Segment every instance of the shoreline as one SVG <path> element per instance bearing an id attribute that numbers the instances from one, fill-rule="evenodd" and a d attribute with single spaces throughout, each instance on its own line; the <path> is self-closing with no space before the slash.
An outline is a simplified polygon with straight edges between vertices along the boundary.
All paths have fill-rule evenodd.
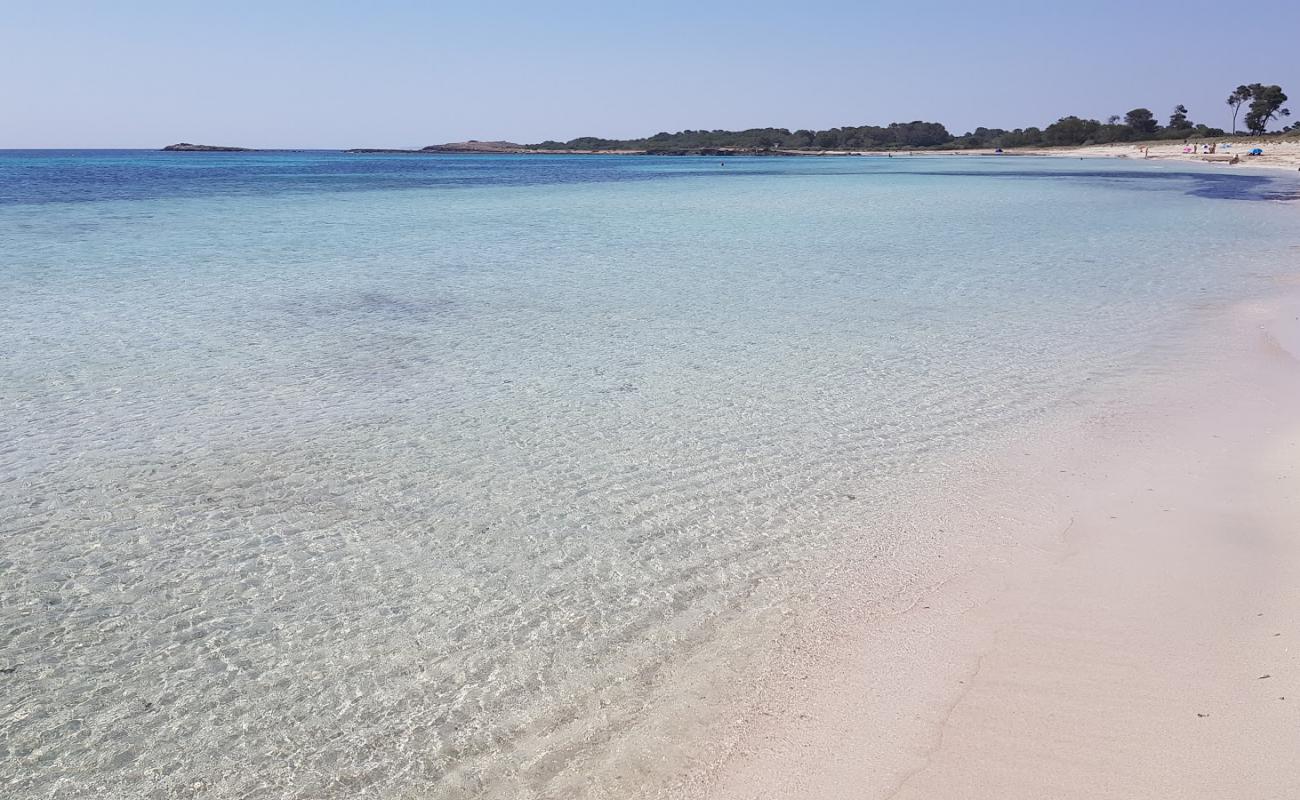
<path id="1" fill-rule="evenodd" d="M 1300 140 L 1238 137 L 1228 140 L 1207 140 L 1136 142 L 1077 146 L 1012 148 L 1000 151 L 994 148 L 902 150 L 756 150 L 722 148 L 652 151 L 641 149 L 538 149 L 520 145 L 498 146 L 492 143 L 436 145 L 418 149 L 361 147 L 318 151 L 351 155 L 403 155 L 410 156 L 493 155 L 537 156 L 558 155 L 697 157 L 717 158 L 824 157 L 937 158 L 955 156 L 1083 158 L 1103 158 L 1177 162 L 1300 172 Z M 301 150 L 260 149 L 183 143 L 162 148 L 159 152 L 209 153 L 251 153 L 308 152 Z M 1204 143 L 1225 147 L 1225 151 L 1208 154 L 1198 151 Z M 1263 155 L 1248 156 L 1253 148 L 1263 149 Z M 1182 152 L 1190 146 L 1195 152 Z"/>
<path id="2" fill-rule="evenodd" d="M 903 158 L 942 158 L 951 156 L 1076 158 L 1081 159 L 1128 159 L 1140 161 L 1165 161 L 1225 168 L 1258 168 L 1270 171 L 1300 172 L 1300 140 L 1251 139 L 1242 137 L 1228 142 L 1232 147 L 1227 151 L 1220 151 L 1209 157 L 1200 153 L 1183 153 L 1184 143 L 1180 141 L 1147 142 L 1061 147 L 1031 147 L 1010 149 L 1000 152 L 992 148 L 951 150 L 897 151 L 834 151 L 799 153 L 799 155 L 852 156 Z M 1228 163 L 1224 157 L 1234 153 L 1241 158 L 1236 164 Z M 1248 152 L 1257 146 L 1265 152 L 1262 156 L 1248 156 Z M 1199 148 L 1203 142 L 1194 140 Z"/>
<path id="3" fill-rule="evenodd" d="M 706 158 L 779 158 L 783 157 L 824 158 L 866 157 L 873 158 L 928 158 L 941 159 L 954 156 L 1003 158 L 1034 157 L 1094 159 L 1129 159 L 1145 161 L 1167 161 L 1225 168 L 1240 168 L 1292 172 L 1300 171 L 1300 141 L 1255 140 L 1241 139 L 1236 149 L 1241 158 L 1235 165 L 1219 159 L 1208 159 L 1199 154 L 1183 154 L 1181 142 L 1164 142 L 1145 145 L 1138 143 L 1051 148 L 1043 147 L 1010 149 L 1000 153 L 991 148 L 952 150 L 887 151 L 883 150 L 843 151 L 809 151 L 779 150 L 764 152 L 713 150 L 698 152 L 653 152 L 642 150 L 533 150 L 524 148 L 496 150 L 411 150 L 354 148 L 340 152 L 356 155 L 490 155 L 545 156 L 557 155 L 695 157 Z M 1264 148 L 1264 156 L 1253 157 L 1245 155 L 1254 146 Z M 1148 146 L 1148 154 L 1141 153 L 1142 146 Z"/>
<path id="4" fill-rule="evenodd" d="M 1027 446 L 1010 446 L 983 475 L 971 472 L 959 491 L 930 498 L 937 518 L 987 543 L 945 554 L 963 559 L 935 586 L 881 608 L 856 602 L 851 586 L 789 652 L 783 669 L 797 680 L 769 679 L 749 713 L 732 727 L 724 754 L 699 768 L 672 796 L 709 798 L 1152 797 L 1288 796 L 1300 792 L 1292 755 L 1300 748 L 1300 657 L 1293 637 L 1300 617 L 1300 543 L 1293 526 L 1300 508 L 1300 297 L 1292 293 L 1226 310 L 1213 327 L 1232 333 L 1205 364 L 1160 377 L 1149 396 L 1088 407 L 1071 428 Z"/>
<path id="5" fill-rule="evenodd" d="M 1211 157 L 1201 153 L 1183 153 L 1183 141 L 1094 145 L 1069 148 L 1031 148 L 1014 150 L 1009 154 L 1065 158 L 1099 158 L 1130 159 L 1144 161 L 1169 161 L 1232 168 L 1258 168 L 1293 172 L 1300 171 L 1300 141 L 1288 140 L 1250 139 L 1244 137 L 1227 142 L 1231 147 L 1227 150 L 1220 149 Z M 1237 164 L 1228 163 L 1223 157 L 1237 154 L 1241 158 Z M 1248 156 L 1248 152 L 1256 146 L 1265 152 L 1260 156 Z M 965 151 L 974 154 L 981 154 L 985 151 Z M 1198 148 L 1203 143 L 1192 139 Z M 1224 141 L 1218 143 L 1221 149 Z"/>

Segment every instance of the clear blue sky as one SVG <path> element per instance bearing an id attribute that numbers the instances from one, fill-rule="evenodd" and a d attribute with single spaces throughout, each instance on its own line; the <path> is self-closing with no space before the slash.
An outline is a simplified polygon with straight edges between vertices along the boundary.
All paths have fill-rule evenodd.
<path id="1" fill-rule="evenodd" d="M 1070 112 L 1098 118 L 1146 105 L 1164 119 L 1175 103 L 1187 104 L 1193 120 L 1228 127 L 1225 97 L 1240 82 L 1280 83 L 1300 115 L 1300 0 L 1245 2 L 1018 2 L 931 0 L 913 3 L 888 2 L 586 2 L 582 0 L 481 2 L 170 0 L 0 0 L 0 147 L 153 147 L 177 141 L 268 147 L 414 146 L 469 138 L 532 141 L 589 135 L 628 137 L 686 128 L 823 127 L 917 119 L 941 121 L 957 134 L 978 126 L 1040 126 Z"/>

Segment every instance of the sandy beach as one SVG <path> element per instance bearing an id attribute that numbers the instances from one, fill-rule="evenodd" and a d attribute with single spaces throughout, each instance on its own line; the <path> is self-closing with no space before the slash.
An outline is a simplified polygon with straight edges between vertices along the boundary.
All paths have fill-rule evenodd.
<path id="1" fill-rule="evenodd" d="M 1300 170 L 1300 140 L 1257 139 L 1244 137 L 1226 142 L 1219 140 L 1214 155 L 1208 155 L 1202 152 L 1204 142 L 1193 140 L 1196 152 L 1188 153 L 1184 149 L 1193 146 L 1180 140 L 1154 143 L 1130 143 L 1057 148 L 1026 148 L 1007 151 L 1014 154 L 1058 157 L 1115 158 L 1170 161 L 1213 164 L 1227 168 L 1236 167 L 1252 167 L 1287 170 L 1293 172 Z M 1247 155 L 1255 147 L 1264 153 L 1258 156 Z M 1228 162 L 1233 154 L 1241 159 L 1235 164 Z"/>
<path id="2" fill-rule="evenodd" d="M 281 2 L 220 10 L 188 3 L 9 3 L 0 36 L 7 116 L 0 149 L 0 800 L 1300 800 L 1300 69 L 1286 33 L 1300 29 L 1298 0 L 1219 8 L 1185 3 L 930 3 L 917 14 L 860 2 L 798 9 L 671 1 L 644 8 L 378 1 L 366 4 Z M 1249 23 L 1279 34 L 1279 46 L 1224 35 Z"/>
<path id="3" fill-rule="evenodd" d="M 1091 413 L 1059 437 L 1049 436 L 1003 454 L 971 483 L 935 495 L 935 518 L 966 534 L 982 529 L 1001 546 L 947 554 L 958 561 L 945 581 L 881 614 L 847 603 L 791 652 L 796 654 L 750 717 L 737 722 L 731 752 L 705 768 L 681 795 L 726 800 L 769 798 L 1279 798 L 1300 796 L 1300 536 L 1300 300 L 1293 295 L 1229 309 L 1216 318 L 1222 344 L 1192 371 L 1156 369 L 1151 395 L 1115 403 L 1114 412 Z M 955 496 L 971 504 L 953 510 Z"/>
<path id="4" fill-rule="evenodd" d="M 1300 139 L 1253 138 L 1242 137 L 1229 140 L 1194 140 L 1197 152 L 1183 152 L 1192 146 L 1181 141 L 1143 142 L 1088 145 L 1073 147 L 1029 147 L 1008 149 L 1002 152 L 989 148 L 954 150 L 929 150 L 903 151 L 874 150 L 826 152 L 818 155 L 833 156 L 851 155 L 895 158 L 916 157 L 985 156 L 1035 156 L 1065 158 L 1106 158 L 1180 162 L 1212 165 L 1227 168 L 1259 168 L 1292 172 L 1300 171 Z M 1212 155 L 1202 152 L 1203 145 L 1217 143 L 1216 151 Z M 1256 147 L 1264 152 L 1258 156 L 1247 155 Z M 790 151 L 788 155 L 810 155 L 806 152 Z M 1238 157 L 1237 163 L 1230 162 L 1234 155 Z"/>
<path id="5" fill-rule="evenodd" d="M 1034 158 L 738 159 L 725 167 L 676 158 L 364 158 L 328 153 L 214 154 L 88 151 L 0 154 L 0 185 L 22 187 L 21 202 L 0 205 L 0 236 L 27 259 L 8 277 L 3 395 L 5 552 L 0 562 L 1 651 L 0 796 L 66 798 L 598 798 L 1297 797 L 1299 592 L 1300 314 L 1300 231 L 1287 175 Z"/>

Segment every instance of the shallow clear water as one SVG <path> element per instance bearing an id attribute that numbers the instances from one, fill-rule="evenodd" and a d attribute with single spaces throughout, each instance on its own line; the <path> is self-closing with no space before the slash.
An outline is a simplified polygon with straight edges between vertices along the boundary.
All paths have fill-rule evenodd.
<path id="1" fill-rule="evenodd" d="M 1142 372 L 1178 350 L 1200 310 L 1267 290 L 1300 246 L 1294 179 L 1134 163 L 992 158 L 852 159 L 405 156 L 0 152 L 0 664 L 0 794 L 9 797 L 353 797 L 366 788 L 384 797 L 541 796 L 566 764 L 639 724 L 649 691 L 683 663 L 724 670 L 705 656 L 711 643 L 778 610 L 816 601 L 817 576 L 848 551 L 900 552 L 907 533 L 871 521 L 902 502 L 911 476 L 944 454 L 974 452 L 1086 394 L 1095 381 Z"/>

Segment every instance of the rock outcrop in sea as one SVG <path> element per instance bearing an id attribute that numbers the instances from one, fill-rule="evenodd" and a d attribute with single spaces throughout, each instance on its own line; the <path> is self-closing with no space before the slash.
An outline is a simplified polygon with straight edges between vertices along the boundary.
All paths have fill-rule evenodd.
<path id="1" fill-rule="evenodd" d="M 255 150 L 251 148 L 247 148 L 227 146 L 220 146 L 197 144 L 183 142 L 166 146 L 161 150 L 173 152 L 254 152 Z"/>

